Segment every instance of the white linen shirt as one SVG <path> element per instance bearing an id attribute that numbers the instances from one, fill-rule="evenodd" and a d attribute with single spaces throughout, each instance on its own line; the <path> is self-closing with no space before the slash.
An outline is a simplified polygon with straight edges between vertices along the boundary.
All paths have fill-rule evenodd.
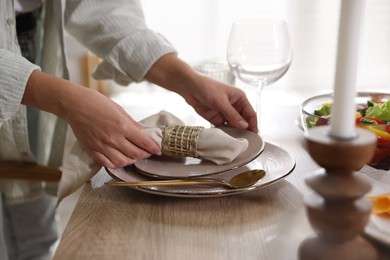
<path id="1" fill-rule="evenodd" d="M 0 0 L 0 161 L 35 162 L 43 165 L 60 166 L 62 162 L 67 126 L 66 122 L 46 112 L 40 112 L 38 140 L 38 154 L 34 156 L 29 146 L 28 135 L 28 130 L 25 106 L 21 105 L 21 101 L 27 81 L 33 70 L 40 69 L 47 73 L 68 79 L 65 56 L 63 37 L 63 25 L 65 24 L 67 31 L 93 52 L 102 58 L 103 62 L 98 66 L 94 74 L 95 79 L 112 79 L 122 85 L 142 81 L 146 73 L 155 62 L 163 55 L 175 52 L 171 44 L 159 34 L 150 30 L 146 26 L 140 3 L 136 0 L 67 0 L 63 2 L 59 0 L 48 0 L 44 2 L 43 13 L 45 18 L 42 25 L 43 30 L 39 53 L 39 66 L 32 64 L 21 56 L 16 34 L 14 5 L 12 0 Z M 0 191 L 5 194 L 8 203 L 16 203 L 25 201 L 42 193 L 45 188 L 45 183 L 37 182 L 6 180 L 0 180 Z"/>

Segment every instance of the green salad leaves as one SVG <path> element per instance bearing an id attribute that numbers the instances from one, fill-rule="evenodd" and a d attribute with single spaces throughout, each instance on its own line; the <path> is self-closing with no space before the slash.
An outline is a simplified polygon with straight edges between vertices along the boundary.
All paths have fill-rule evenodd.
<path id="1" fill-rule="evenodd" d="M 328 102 L 324 103 L 321 107 L 321 108 L 315 110 L 314 113 L 317 116 L 326 116 L 331 114 L 331 102 Z"/>
<path id="2" fill-rule="evenodd" d="M 368 104 L 368 108 L 366 109 L 365 114 L 368 117 L 375 118 L 379 119 L 383 121 L 390 121 L 390 100 L 387 101 L 383 103 L 374 103 L 372 102 Z"/>

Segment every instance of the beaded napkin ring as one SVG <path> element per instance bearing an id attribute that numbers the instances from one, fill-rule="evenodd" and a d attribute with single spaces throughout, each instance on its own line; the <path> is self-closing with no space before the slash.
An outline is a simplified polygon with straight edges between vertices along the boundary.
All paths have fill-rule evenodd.
<path id="1" fill-rule="evenodd" d="M 169 156 L 194 157 L 198 157 L 197 150 L 198 142 L 200 134 L 204 127 L 198 126 L 169 125 L 164 127 L 163 131 L 162 146 L 162 154 Z"/>

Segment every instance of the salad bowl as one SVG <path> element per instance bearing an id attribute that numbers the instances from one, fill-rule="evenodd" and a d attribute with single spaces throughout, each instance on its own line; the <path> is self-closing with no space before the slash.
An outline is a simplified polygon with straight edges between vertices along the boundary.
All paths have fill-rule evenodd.
<path id="1" fill-rule="evenodd" d="M 359 127 L 364 128 L 376 134 L 377 138 L 377 145 L 374 157 L 372 159 L 369 165 L 378 169 L 390 170 L 390 93 L 366 92 L 358 92 L 356 98 L 356 126 Z M 306 131 L 313 127 L 330 124 L 331 110 L 333 98 L 333 94 L 331 93 L 312 97 L 303 102 L 301 106 L 300 116 L 301 124 L 305 132 Z"/>

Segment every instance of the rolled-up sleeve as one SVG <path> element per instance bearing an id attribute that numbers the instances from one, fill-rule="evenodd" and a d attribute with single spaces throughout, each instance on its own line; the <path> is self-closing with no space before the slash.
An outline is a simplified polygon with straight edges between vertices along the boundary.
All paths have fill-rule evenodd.
<path id="1" fill-rule="evenodd" d="M 113 0 L 109 1 L 103 0 L 98 1 L 94 0 L 66 0 L 65 23 L 67 31 L 93 52 L 103 59 L 102 63 L 98 66 L 93 76 L 98 79 L 114 79 L 118 84 L 126 85 L 134 81 L 138 82 L 142 80 L 149 69 L 159 58 L 166 54 L 176 52 L 173 46 L 161 35 L 147 28 L 144 19 L 143 13 L 138 1 L 130 0 Z"/>
<path id="2" fill-rule="evenodd" d="M 39 70 L 41 68 L 31 63 L 26 59 L 19 55 L 4 49 L 0 49 L 0 118 L 0 122 L 7 120 L 14 116 L 19 109 L 26 85 L 29 78 L 33 70 Z"/>

